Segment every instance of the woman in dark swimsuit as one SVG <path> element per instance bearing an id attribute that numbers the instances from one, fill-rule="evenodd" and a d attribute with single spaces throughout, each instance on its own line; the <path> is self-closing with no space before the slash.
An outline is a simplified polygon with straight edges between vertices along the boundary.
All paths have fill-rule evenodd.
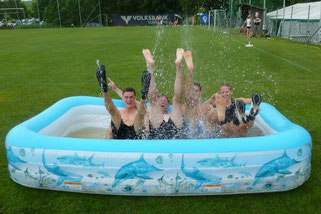
<path id="1" fill-rule="evenodd" d="M 261 102 L 261 97 L 258 93 L 253 94 L 252 98 L 240 98 L 232 99 L 233 91 L 229 84 L 223 84 L 220 89 L 219 94 L 221 94 L 225 100 L 226 106 L 225 117 L 225 121 L 220 123 L 222 129 L 225 137 L 238 136 L 245 136 L 247 132 L 247 129 L 253 126 L 255 117 L 258 113 L 259 107 L 258 107 Z M 245 115 L 245 104 L 251 104 L 252 102 L 252 107 L 249 115 Z"/>

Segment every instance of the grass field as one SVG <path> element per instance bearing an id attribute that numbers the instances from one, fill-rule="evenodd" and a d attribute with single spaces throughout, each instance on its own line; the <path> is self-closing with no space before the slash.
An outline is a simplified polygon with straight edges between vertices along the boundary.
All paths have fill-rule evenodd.
<path id="1" fill-rule="evenodd" d="M 254 48 L 244 48 L 248 41 L 246 37 L 235 33 L 214 32 L 202 27 L 137 27 L 119 28 L 56 29 L 12 30 L 0 31 L 0 135 L 1 139 L 0 158 L 0 213 L 151 213 L 321 213 L 321 136 L 320 131 L 321 105 L 321 46 L 292 43 L 288 40 L 256 38 L 251 39 Z M 4 142 L 7 132 L 16 125 L 40 112 L 62 98 L 80 95 L 101 96 L 95 76 L 96 58 L 107 67 L 107 75 L 121 88 L 132 86 L 140 92 L 140 73 L 146 67 L 141 52 L 143 48 L 149 48 L 154 54 L 157 65 L 155 73 L 159 91 L 172 96 L 175 70 L 175 51 L 179 47 L 192 51 L 195 64 L 195 80 L 203 84 L 203 100 L 219 89 L 221 84 L 228 82 L 233 86 L 235 97 L 250 97 L 253 91 L 261 93 L 264 101 L 272 104 L 289 119 L 307 129 L 312 136 L 313 144 L 311 178 L 299 188 L 287 192 L 243 195 L 194 197 L 129 197 L 81 194 L 33 189 L 21 186 L 12 181 L 9 176 Z M 113 92 L 113 97 L 118 98 Z"/>

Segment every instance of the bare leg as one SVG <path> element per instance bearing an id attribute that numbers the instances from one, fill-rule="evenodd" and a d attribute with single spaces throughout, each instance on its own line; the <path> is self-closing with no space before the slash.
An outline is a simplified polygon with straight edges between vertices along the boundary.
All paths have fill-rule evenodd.
<path id="1" fill-rule="evenodd" d="M 225 120 L 225 110 L 226 112 L 225 102 L 224 98 L 219 94 L 216 94 L 215 96 L 216 104 L 216 108 L 218 120 L 218 122 L 221 122 Z"/>
<path id="2" fill-rule="evenodd" d="M 225 105 L 225 101 L 223 97 L 221 95 L 217 94 L 215 95 L 216 107 L 215 109 L 208 106 L 212 106 L 209 104 L 203 104 L 206 109 L 205 110 L 206 114 L 206 118 L 205 118 L 207 126 L 207 130 L 209 131 L 215 128 L 216 124 L 225 120 L 225 109 L 226 111 Z"/>
<path id="3" fill-rule="evenodd" d="M 185 115 L 189 121 L 193 124 L 196 124 L 197 122 L 197 102 L 199 102 L 194 99 L 194 92 L 193 77 L 193 73 L 194 67 L 192 59 L 192 55 L 191 51 L 186 51 L 184 54 L 184 58 L 187 65 L 186 81 L 185 88 L 186 108 Z"/>
<path id="4" fill-rule="evenodd" d="M 154 63 L 155 63 L 149 50 L 144 48 L 142 52 L 145 58 L 147 66 L 147 70 L 151 73 L 151 78 L 148 96 L 149 98 L 151 108 L 150 111 L 150 115 L 149 119 L 151 123 L 151 125 L 155 128 L 159 128 L 161 124 L 163 121 L 163 115 L 161 111 L 160 107 L 158 103 L 158 92 L 157 92 L 155 79 L 153 73 L 153 67 Z"/>
<path id="5" fill-rule="evenodd" d="M 121 121 L 121 116 L 120 112 L 116 106 L 114 104 L 109 94 L 107 93 L 103 93 L 104 100 L 105 106 L 108 112 L 110 113 L 112 122 L 113 122 L 117 130 L 119 129 Z"/>
<path id="6" fill-rule="evenodd" d="M 181 63 L 184 55 L 184 49 L 180 48 L 178 48 L 176 54 L 177 57 L 175 61 L 176 67 L 176 75 L 174 89 L 173 108 L 170 117 L 174 123 L 177 128 L 181 128 L 183 123 L 182 103 L 183 91 L 183 80 L 182 67 Z"/>

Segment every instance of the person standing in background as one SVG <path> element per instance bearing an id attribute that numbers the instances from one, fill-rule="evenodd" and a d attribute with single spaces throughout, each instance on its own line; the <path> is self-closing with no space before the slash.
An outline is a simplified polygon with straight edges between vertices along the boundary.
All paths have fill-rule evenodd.
<path id="1" fill-rule="evenodd" d="M 254 24 L 253 37 L 258 37 L 258 33 L 260 28 L 261 20 L 259 17 L 259 13 L 257 11 L 255 14 Z"/>

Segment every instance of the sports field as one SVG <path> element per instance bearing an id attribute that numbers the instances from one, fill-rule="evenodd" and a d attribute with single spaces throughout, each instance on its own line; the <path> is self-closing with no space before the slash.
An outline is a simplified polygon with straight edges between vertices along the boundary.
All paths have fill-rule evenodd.
<path id="1" fill-rule="evenodd" d="M 1 139 L 0 158 L 0 213 L 179 213 L 321 213 L 321 120 L 321 46 L 300 44 L 281 39 L 251 38 L 252 48 L 245 48 L 248 40 L 244 35 L 220 30 L 215 32 L 202 27 L 128 27 L 64 29 L 0 30 L 0 135 Z M 8 171 L 6 153 L 4 144 L 6 135 L 14 126 L 39 113 L 57 101 L 65 97 L 82 95 L 101 96 L 95 73 L 97 59 L 107 67 L 107 77 L 111 78 L 121 89 L 130 86 L 135 88 L 140 97 L 141 71 L 145 69 L 145 62 L 141 52 L 144 47 L 150 49 L 156 61 L 155 75 L 159 91 L 172 97 L 175 72 L 175 54 L 178 47 L 192 51 L 195 65 L 194 79 L 203 85 L 203 99 L 207 99 L 212 93 L 216 92 L 222 83 L 230 83 L 234 90 L 234 97 L 250 97 L 253 92 L 261 93 L 264 101 L 273 105 L 291 121 L 304 127 L 312 135 L 313 145 L 311 178 L 305 183 L 296 189 L 287 192 L 223 196 L 175 197 L 130 197 L 81 194 L 34 189 L 21 186 L 10 179 Z M 116 94 L 112 92 L 112 97 L 117 98 Z"/>

